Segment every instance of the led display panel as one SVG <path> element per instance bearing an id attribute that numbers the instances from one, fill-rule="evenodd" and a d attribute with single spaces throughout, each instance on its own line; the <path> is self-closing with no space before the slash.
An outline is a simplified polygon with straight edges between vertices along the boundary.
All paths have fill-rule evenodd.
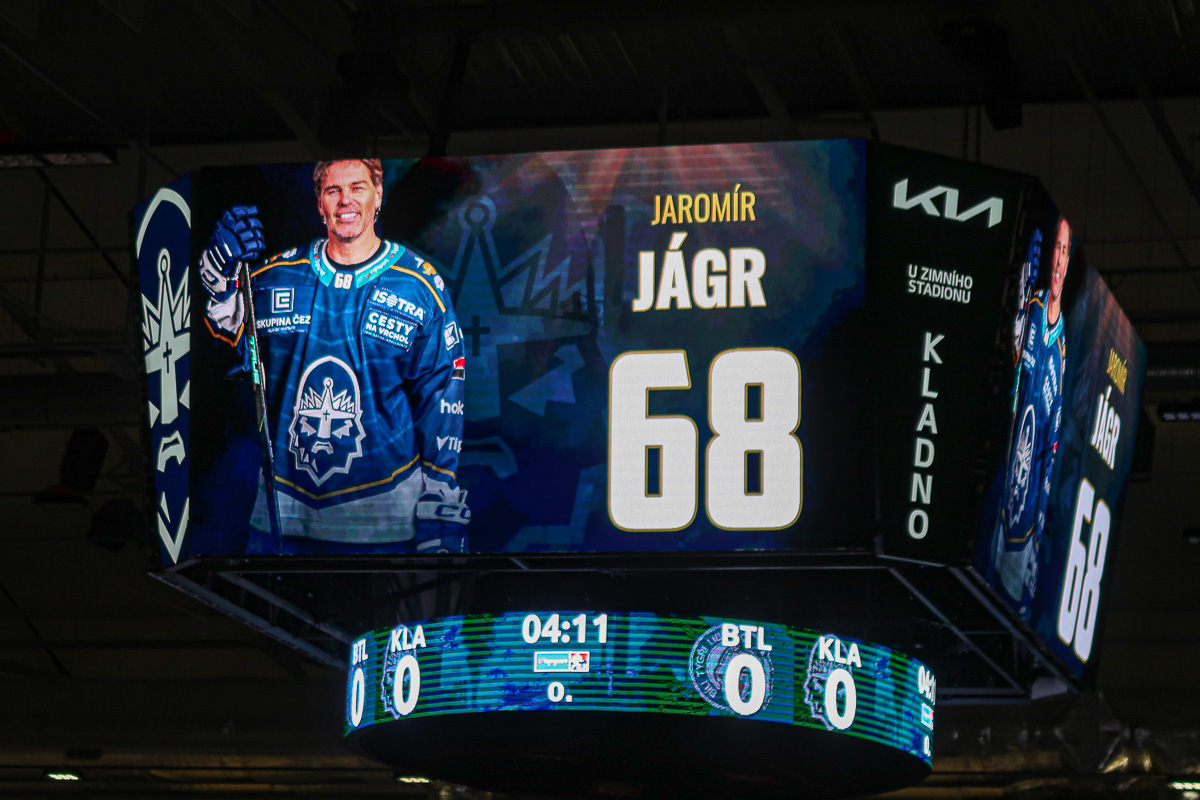
<path id="1" fill-rule="evenodd" d="M 614 719 L 631 714 L 736 721 L 748 729 L 741 736 L 787 735 L 786 730 L 800 731 L 809 747 L 836 749 L 853 741 L 882 747 L 882 752 L 904 755 L 918 772 L 931 766 L 936 679 L 927 666 L 892 649 L 828 632 L 714 617 L 672 617 L 646 613 L 559 611 L 466 615 L 430 620 L 367 633 L 351 643 L 346 698 L 346 732 L 351 745 L 397 766 L 410 765 L 414 732 L 423 719 L 501 713 L 515 726 L 519 715 L 534 712 L 533 727 L 551 724 L 550 717 L 604 714 Z M 392 738 L 400 747 L 389 755 L 381 751 Z M 790 758 L 805 762 L 805 752 L 797 751 Z"/>
<path id="2" fill-rule="evenodd" d="M 187 457 L 190 438 L 190 394 L 191 306 L 189 257 L 191 225 L 190 176 L 186 176 L 161 189 L 136 209 L 133 249 L 138 262 L 141 291 L 141 335 L 146 373 L 146 433 L 150 442 L 153 482 L 150 506 L 155 521 L 153 529 L 163 565 L 176 563 L 189 528 L 190 504 L 190 462 Z"/>
<path id="3" fill-rule="evenodd" d="M 1101 277 L 1088 267 L 1069 220 L 1041 193 L 1030 196 L 1019 235 L 1021 262 L 1017 309 L 1006 325 L 1004 345 L 1011 358 L 1005 378 L 1004 450 L 996 453 L 975 553 L 975 568 L 997 595 L 1078 676 L 1095 662 L 1108 556 L 1136 439 L 1140 388 L 1145 368 L 1145 348 Z"/>
<path id="4" fill-rule="evenodd" d="M 1091 657 L 1103 562 L 1131 453 L 1144 357 L 1135 333 L 1071 236 L 1057 319 L 1047 327 L 1060 217 L 1037 182 L 1029 176 L 896 148 L 839 140 L 202 169 L 153 195 L 135 214 L 159 569 L 209 557 L 380 555 L 719 551 L 856 552 L 974 569 L 1062 657 L 1077 667 Z"/>
<path id="5" fill-rule="evenodd" d="M 871 150 L 868 225 L 868 307 L 877 329 L 873 387 L 876 403 L 880 521 L 883 549 L 889 556 L 933 563 L 966 563 L 970 557 L 984 471 L 991 467 L 986 444 L 998 428 L 1004 410 L 992 399 L 996 373 L 1008 357 L 999 349 L 997 333 L 1010 315 L 1010 288 L 1017 270 L 1012 263 L 1014 233 L 1024 198 L 1036 183 L 1024 175 L 904 149 L 882 147 Z"/>
<path id="6" fill-rule="evenodd" d="M 189 196 L 190 250 L 172 252 L 172 264 L 190 264 L 187 282 L 169 284 L 145 257 L 140 261 L 147 319 L 161 311 L 154 298 L 168 287 L 189 312 L 178 325 L 190 335 L 187 361 L 177 340 L 166 359 L 147 356 L 147 377 L 189 412 L 188 492 L 162 495 L 163 567 L 204 556 L 809 549 L 870 544 L 871 502 L 865 314 L 865 155 L 863 142 L 831 141 L 269 166 L 204 170 L 194 175 Z M 146 353 L 161 353 L 169 341 L 147 327 Z M 171 457 L 160 438 L 156 458 Z"/>

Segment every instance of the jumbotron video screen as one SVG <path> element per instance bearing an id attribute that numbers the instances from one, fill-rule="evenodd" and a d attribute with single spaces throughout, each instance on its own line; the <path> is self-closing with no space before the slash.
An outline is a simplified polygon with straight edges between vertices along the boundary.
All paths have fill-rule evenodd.
<path id="1" fill-rule="evenodd" d="M 670 553 L 855 553 L 964 568 L 1078 676 L 1094 664 L 1105 574 L 1136 430 L 1145 349 L 1100 276 L 1090 268 L 1071 223 L 1031 176 L 863 141 L 833 140 L 389 160 L 361 159 L 203 169 L 158 191 L 135 211 L 153 491 L 154 569 L 179 570 L 204 559 L 273 559 L 313 565 L 357 558 Z"/>

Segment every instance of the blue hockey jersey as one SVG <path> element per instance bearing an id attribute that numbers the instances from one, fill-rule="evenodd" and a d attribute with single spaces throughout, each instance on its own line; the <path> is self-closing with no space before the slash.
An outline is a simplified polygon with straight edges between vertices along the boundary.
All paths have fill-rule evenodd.
<path id="1" fill-rule="evenodd" d="M 445 285 L 434 267 L 399 244 L 385 241 L 366 263 L 342 266 L 327 258 L 324 239 L 271 258 L 251 271 L 258 340 L 263 362 L 282 534 L 358 544 L 405 542 L 415 538 L 414 510 L 419 497 L 430 490 L 451 498 L 458 495 L 457 470 L 462 443 L 465 361 L 461 336 Z M 212 334 L 237 348 L 247 369 L 249 362 L 240 292 L 223 302 L 209 301 L 207 320 Z M 250 522 L 259 531 L 270 529 L 262 490 Z"/>
<path id="2" fill-rule="evenodd" d="M 1001 515 L 1002 548 L 1008 558 L 1002 559 L 1000 572 L 1007 589 L 1014 598 L 1022 598 L 1021 577 L 1013 573 L 1018 570 L 1029 575 L 1028 559 L 1036 559 L 1040 548 L 1061 421 L 1066 346 L 1063 313 L 1052 326 L 1047 320 L 1047 300 L 1045 291 L 1037 291 L 1026 305 L 1026 331 L 1018 358 L 1014 391 L 1014 414 Z M 1025 586 L 1025 601 L 1032 595 L 1033 586 Z M 1018 559 L 1011 558 L 1018 553 L 1023 555 Z"/>

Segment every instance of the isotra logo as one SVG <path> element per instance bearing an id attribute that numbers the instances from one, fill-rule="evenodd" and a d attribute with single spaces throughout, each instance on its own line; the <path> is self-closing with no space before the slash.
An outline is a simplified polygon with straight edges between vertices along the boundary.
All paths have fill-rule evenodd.
<path id="1" fill-rule="evenodd" d="M 893 207 L 903 210 L 908 210 L 919 205 L 926 214 L 936 217 L 943 217 L 949 220 L 964 222 L 987 212 L 987 227 L 991 228 L 1001 222 L 1003 211 L 1003 200 L 998 197 L 991 197 L 968 209 L 959 213 L 959 190 L 939 185 L 919 194 L 908 197 L 909 178 L 895 183 L 893 194 Z M 942 195 L 944 198 L 941 211 L 935 204 L 934 200 Z"/>

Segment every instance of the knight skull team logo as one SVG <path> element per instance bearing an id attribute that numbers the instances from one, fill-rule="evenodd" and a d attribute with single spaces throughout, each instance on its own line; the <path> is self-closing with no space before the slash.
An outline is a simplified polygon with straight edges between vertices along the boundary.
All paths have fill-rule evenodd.
<path id="1" fill-rule="evenodd" d="M 362 409 L 359 384 L 355 373 L 342 361 L 332 356 L 326 356 L 310 364 L 302 375 L 297 393 L 297 400 L 289 430 L 289 450 L 293 455 L 296 468 L 307 473 L 318 487 L 332 475 L 348 473 L 354 460 L 362 455 L 362 442 L 366 434 L 361 422 Z"/>
<path id="2" fill-rule="evenodd" d="M 1028 493 L 1029 478 L 1031 474 L 1036 427 L 1036 416 L 1033 405 L 1029 404 L 1025 408 L 1017 438 L 1009 482 L 1006 510 L 1008 523 L 1012 524 L 1020 517 L 1024 510 Z"/>

